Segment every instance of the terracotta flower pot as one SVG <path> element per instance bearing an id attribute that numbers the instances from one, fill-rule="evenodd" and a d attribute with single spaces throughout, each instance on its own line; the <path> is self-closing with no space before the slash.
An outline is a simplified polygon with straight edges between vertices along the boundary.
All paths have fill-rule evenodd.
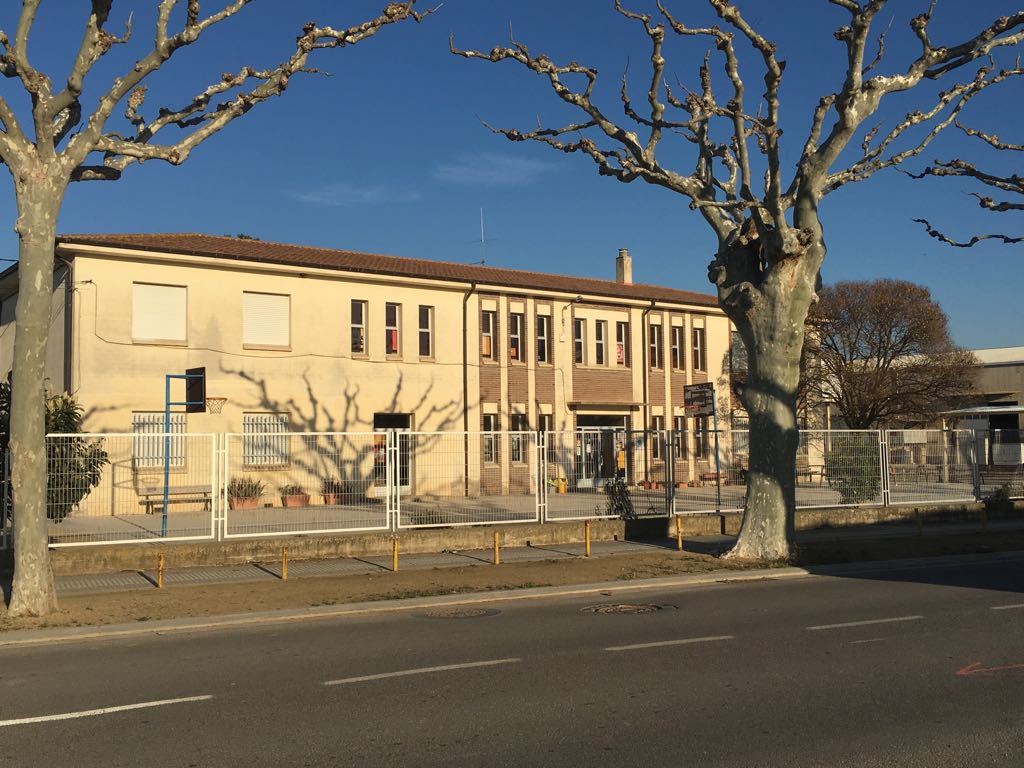
<path id="1" fill-rule="evenodd" d="M 294 495 L 282 495 L 281 498 L 282 506 L 288 508 L 304 507 L 309 505 L 310 495 L 308 494 L 296 494 Z"/>
<path id="2" fill-rule="evenodd" d="M 339 505 L 343 504 L 344 495 L 339 493 L 323 493 L 324 504 L 330 506 Z"/>
<path id="3" fill-rule="evenodd" d="M 258 507 L 260 501 L 259 497 L 228 497 L 229 509 L 234 510 L 239 510 L 254 509 Z"/>

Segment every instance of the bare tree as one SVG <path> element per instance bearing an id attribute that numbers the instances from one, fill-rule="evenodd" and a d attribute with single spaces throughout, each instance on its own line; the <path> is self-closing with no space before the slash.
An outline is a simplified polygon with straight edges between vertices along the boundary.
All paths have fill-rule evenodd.
<path id="1" fill-rule="evenodd" d="M 725 26 L 689 27 L 657 0 L 657 13 L 634 13 L 615 0 L 615 11 L 642 28 L 650 45 L 650 76 L 645 78 L 645 105 L 634 103 L 624 75 L 619 96 L 626 120 L 620 121 L 596 103 L 597 70 L 573 61 L 560 65 L 547 55 L 534 55 L 519 41 L 484 52 L 451 48 L 456 55 L 493 62 L 514 61 L 547 80 L 558 99 L 581 113 L 580 121 L 559 127 L 538 127 L 532 130 L 498 129 L 509 141 L 538 141 L 562 152 L 588 155 L 602 174 L 626 183 L 639 179 L 682 195 L 716 233 L 719 248 L 708 275 L 717 288 L 720 305 L 736 326 L 748 350 L 748 382 L 741 399 L 750 416 L 751 436 L 747 510 L 733 556 L 778 559 L 789 557 L 795 507 L 796 399 L 805 319 L 814 300 L 826 247 L 818 210 L 822 197 L 846 184 L 861 181 L 920 153 L 978 92 L 1012 75 L 989 64 L 969 66 L 1001 47 L 1015 45 L 1023 39 L 1024 11 L 1000 18 L 952 45 L 935 45 L 928 34 L 935 2 L 909 22 L 918 46 L 913 59 L 894 74 L 874 74 L 884 55 L 884 32 L 877 43 L 877 55 L 868 60 L 872 23 L 887 1 L 829 0 L 846 18 L 834 34 L 845 48 L 845 77 L 837 92 L 824 95 L 810 113 L 810 130 L 798 147 L 794 172 L 783 171 L 780 94 L 786 62 L 777 56 L 776 46 L 749 23 L 736 4 L 723 0 L 705 0 Z M 929 99 L 927 109 L 909 112 L 886 133 L 874 127 L 861 136 L 860 150 L 848 165 L 835 168 L 865 123 L 888 96 L 913 89 L 925 81 L 946 79 L 965 69 L 965 77 Z M 713 46 L 700 69 L 700 87 L 692 92 L 668 84 L 664 44 L 669 33 L 688 39 L 706 40 Z M 759 62 L 765 90 L 755 109 L 748 105 L 738 46 L 748 47 Z M 690 167 L 672 169 L 663 163 L 677 152 L 663 149 L 662 142 L 676 137 L 691 146 L 695 159 Z M 726 95 L 721 98 L 712 74 L 712 56 L 720 61 Z"/>
<path id="2" fill-rule="evenodd" d="M 1008 195 L 1009 199 L 998 200 L 988 194 L 972 192 L 972 196 L 976 197 L 981 208 L 994 213 L 1019 212 L 1024 211 L 1024 179 L 1017 173 L 1000 175 L 987 170 L 979 169 L 976 165 L 958 158 L 947 161 L 937 161 L 919 174 L 907 174 L 918 179 L 926 176 L 967 178 L 986 188 Z M 976 235 L 965 241 L 957 241 L 933 226 L 928 220 L 923 218 L 914 220 L 924 225 L 928 234 L 946 244 L 966 249 L 986 240 L 996 240 L 1008 244 L 1018 244 L 1024 242 L 1024 237 L 999 233 Z M 967 135 L 977 139 L 995 150 L 1007 152 L 1024 152 L 1024 145 L 1011 143 L 1001 140 L 998 136 L 965 126 L 957 122 L 957 127 Z"/>
<path id="3" fill-rule="evenodd" d="M 348 47 L 372 36 L 386 26 L 410 19 L 419 21 L 427 14 L 414 11 L 415 0 L 389 3 L 378 17 L 340 30 L 310 22 L 303 27 L 288 58 L 265 70 L 246 65 L 236 72 L 219 75 L 184 106 L 146 110 L 147 80 L 177 53 L 243 11 L 252 0 L 221 0 L 211 14 L 202 13 L 200 0 L 158 0 L 152 47 L 106 86 L 91 113 L 84 114 L 81 101 L 85 81 L 99 60 L 131 38 L 133 28 L 130 14 L 120 37 L 106 30 L 114 0 L 92 0 L 78 50 L 62 87 L 54 88 L 55 79 L 33 66 L 29 56 L 29 40 L 42 0 L 24 0 L 13 37 L 0 30 L 0 74 L 19 83 L 31 102 L 31 125 L 23 125 L 8 98 L 0 96 L 0 159 L 13 176 L 18 214 L 15 228 L 19 237 L 19 291 L 16 310 L 11 427 L 12 478 L 14 497 L 15 573 L 9 610 L 12 615 L 45 615 L 57 607 L 47 547 L 43 385 L 57 218 L 69 181 L 116 181 L 130 165 L 156 159 L 179 166 L 197 146 L 261 103 L 282 93 L 295 74 L 317 72 L 306 64 L 315 50 Z M 113 130 L 110 118 L 122 107 L 127 130 Z"/>
<path id="4" fill-rule="evenodd" d="M 840 282 L 819 291 L 820 301 L 811 311 L 810 325 L 815 364 L 805 371 L 806 388 L 814 401 L 837 405 L 848 428 L 866 429 L 897 424 L 931 422 L 941 410 L 954 406 L 973 391 L 979 363 L 972 353 L 955 346 L 949 336 L 947 318 L 926 287 L 905 281 L 881 280 L 864 282 Z"/>

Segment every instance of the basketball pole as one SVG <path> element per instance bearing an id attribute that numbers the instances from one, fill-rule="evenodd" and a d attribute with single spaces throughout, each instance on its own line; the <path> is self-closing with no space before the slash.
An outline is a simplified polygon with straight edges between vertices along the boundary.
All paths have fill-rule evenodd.
<path id="1" fill-rule="evenodd" d="M 163 459 L 163 503 L 161 525 L 161 537 L 166 537 L 167 533 L 169 498 L 169 482 L 171 435 L 171 407 L 185 407 L 187 412 L 197 408 L 205 411 L 205 397 L 201 400 L 192 401 L 188 399 L 187 383 L 189 379 L 198 380 L 203 380 L 202 392 L 205 396 L 205 369 L 192 369 L 184 374 L 165 374 L 164 444 Z M 186 400 L 179 402 L 172 402 L 171 397 L 171 382 L 175 379 L 185 380 L 186 384 Z"/>

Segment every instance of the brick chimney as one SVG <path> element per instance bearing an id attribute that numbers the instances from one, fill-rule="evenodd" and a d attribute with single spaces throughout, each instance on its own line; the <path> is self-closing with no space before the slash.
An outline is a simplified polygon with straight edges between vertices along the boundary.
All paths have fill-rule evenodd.
<path id="1" fill-rule="evenodd" d="M 627 248 L 620 248 L 616 260 L 616 282 L 622 284 L 632 284 L 632 260 Z"/>

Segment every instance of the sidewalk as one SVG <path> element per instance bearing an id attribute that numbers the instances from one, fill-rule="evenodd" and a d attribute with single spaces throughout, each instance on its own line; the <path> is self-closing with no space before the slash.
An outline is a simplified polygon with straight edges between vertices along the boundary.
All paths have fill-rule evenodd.
<path id="1" fill-rule="evenodd" d="M 223 584 L 280 580 L 281 562 L 267 562 L 241 565 L 181 568 L 167 567 L 164 576 L 164 586 Z M 55 580 L 58 594 L 62 596 L 107 593 L 153 589 L 158 578 L 154 570 L 105 574 L 57 576 Z M 289 561 L 288 579 L 312 577 L 378 574 L 391 571 L 391 557 L 376 556 L 363 558 L 344 558 L 310 561 Z M 880 539 L 912 538 L 918 536 L 917 525 L 889 524 L 850 528 L 819 529 L 797 533 L 797 544 L 811 545 L 818 543 Z M 399 571 L 417 571 L 491 565 L 493 561 L 493 550 L 485 549 L 422 554 L 399 554 Z M 501 562 L 506 563 L 580 559 L 584 557 L 585 544 L 572 544 L 501 548 Z M 676 541 L 666 538 L 652 541 L 593 541 L 591 548 L 592 557 L 605 557 L 675 549 Z M 684 550 L 699 553 L 718 553 L 728 548 L 735 539 L 730 536 L 697 536 L 684 539 Z M 923 537 L 976 533 L 981 528 L 977 522 L 941 523 L 925 525 L 920 532 Z M 992 520 L 987 527 L 989 532 L 1024 530 L 1024 519 Z"/>

